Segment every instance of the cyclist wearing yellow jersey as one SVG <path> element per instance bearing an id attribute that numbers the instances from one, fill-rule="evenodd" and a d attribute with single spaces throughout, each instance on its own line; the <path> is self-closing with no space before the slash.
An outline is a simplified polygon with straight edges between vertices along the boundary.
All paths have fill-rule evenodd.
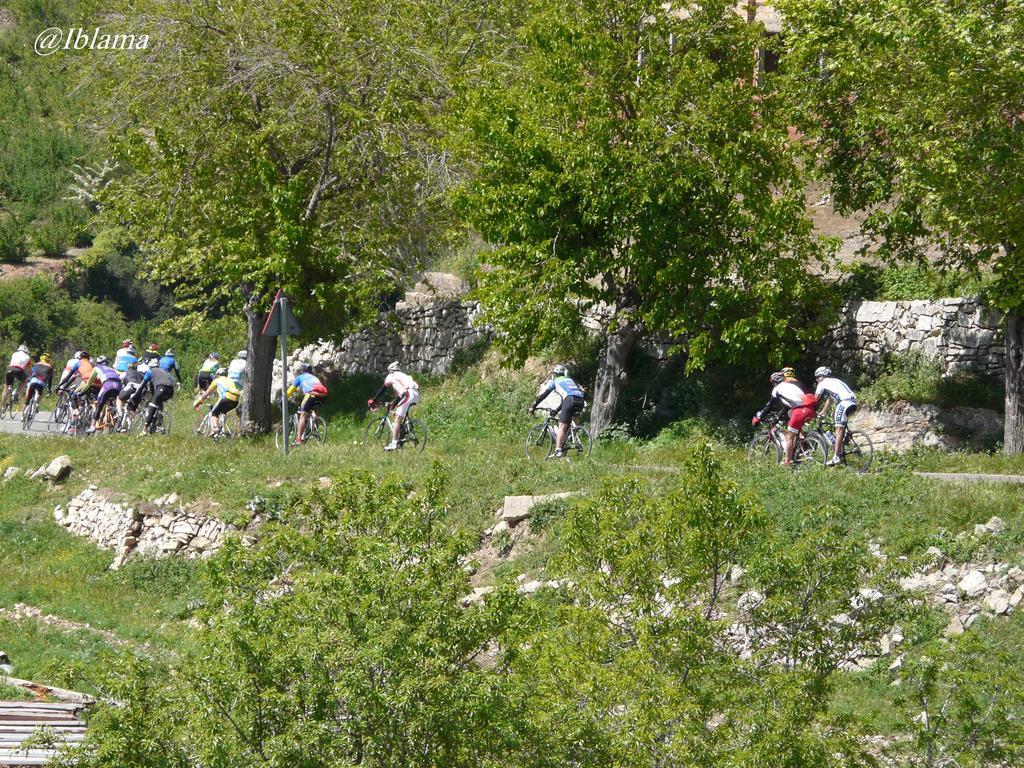
<path id="1" fill-rule="evenodd" d="M 227 368 L 221 367 L 215 371 L 215 376 L 206 390 L 198 395 L 194 402 L 194 409 L 198 410 L 201 403 L 216 392 L 219 398 L 210 413 L 213 428 L 212 437 L 221 434 L 224 430 L 226 414 L 238 406 L 240 394 L 240 390 L 235 382 L 227 376 Z"/>

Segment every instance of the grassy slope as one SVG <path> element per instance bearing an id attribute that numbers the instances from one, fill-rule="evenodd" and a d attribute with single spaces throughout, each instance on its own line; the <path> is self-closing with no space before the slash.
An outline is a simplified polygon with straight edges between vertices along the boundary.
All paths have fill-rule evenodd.
<path id="1" fill-rule="evenodd" d="M 70 455 L 76 468 L 67 486 L 53 491 L 38 481 L 15 479 L 0 493 L 0 609 L 23 601 L 59 616 L 113 632 L 158 654 L 188 643 L 189 602 L 195 598 L 195 563 L 138 561 L 115 573 L 105 571 L 112 555 L 65 533 L 52 522 L 52 508 L 90 484 L 117 490 L 138 501 L 176 490 L 186 500 L 215 500 L 224 519 L 244 519 L 246 503 L 257 495 L 272 499 L 321 476 L 354 468 L 416 480 L 440 460 L 451 469 L 451 521 L 478 531 L 489 525 L 505 494 L 587 489 L 629 471 L 625 466 L 678 466 L 693 441 L 665 436 L 646 443 L 619 443 L 599 447 L 591 463 L 533 465 L 522 456 L 522 439 L 529 422 L 525 412 L 535 382 L 527 376 L 502 373 L 485 365 L 454 377 L 426 382 L 420 415 L 428 421 L 431 440 L 425 454 L 386 455 L 364 451 L 359 443 L 365 414 L 361 406 L 377 382 L 359 377 L 333 389 L 329 414 L 330 439 L 327 448 L 294 452 L 286 459 L 275 453 L 267 440 L 217 444 L 193 437 L 185 428 L 195 420 L 182 395 L 175 406 L 176 432 L 167 438 L 101 438 L 85 441 L 0 435 L 0 466 L 37 467 L 62 452 Z M 1021 565 L 1024 548 L 1024 487 L 939 485 L 911 474 L 913 466 L 1003 466 L 997 459 L 964 455 L 940 458 L 928 453 L 879 463 L 869 476 L 817 471 L 796 474 L 745 465 L 739 447 L 722 445 L 722 453 L 733 476 L 773 514 L 783 535 L 810 511 L 829 507 L 857 539 L 881 541 L 891 556 L 916 557 L 935 544 L 958 560 L 992 555 Z M 0 646 L 14 658 L 18 675 L 61 684 L 63 662 L 94 663 L 108 646 L 102 635 L 85 630 L 69 632 L 31 622 L 0 621 Z M 882 671 L 850 677 L 837 695 L 838 709 L 859 711 L 873 727 L 884 732 L 891 721 L 890 680 Z M 557 544 L 558 508 L 551 510 L 546 540 L 521 560 L 501 567 L 499 577 L 539 572 Z M 998 538 L 965 544 L 954 536 L 995 515 L 1003 517 L 1008 529 Z M 992 623 L 1013 643 L 1024 634 L 1024 620 L 1017 617 Z M 642 474 L 656 488 L 673 484 L 673 474 L 650 470 Z"/>

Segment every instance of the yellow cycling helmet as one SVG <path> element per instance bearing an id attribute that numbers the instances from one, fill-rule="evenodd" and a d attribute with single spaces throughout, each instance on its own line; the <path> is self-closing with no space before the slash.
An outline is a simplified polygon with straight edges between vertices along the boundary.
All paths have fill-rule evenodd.
<path id="1" fill-rule="evenodd" d="M 797 378 L 795 369 L 791 367 L 784 367 L 780 371 L 785 378 Z"/>
<path id="2" fill-rule="evenodd" d="M 51 360 L 48 354 L 44 353 L 40 355 L 40 362 L 47 363 L 48 365 L 51 361 Z"/>

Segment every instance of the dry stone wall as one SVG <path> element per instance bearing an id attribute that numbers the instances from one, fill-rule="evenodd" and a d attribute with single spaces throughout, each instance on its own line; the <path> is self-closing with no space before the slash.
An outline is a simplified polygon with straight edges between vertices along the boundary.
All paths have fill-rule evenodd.
<path id="1" fill-rule="evenodd" d="M 391 361 L 399 360 L 408 372 L 446 373 L 450 370 L 457 354 L 491 338 L 494 332 L 490 326 L 479 322 L 480 308 L 477 301 L 444 300 L 430 303 L 401 307 L 383 316 L 377 325 L 348 337 L 339 343 L 322 340 L 299 349 L 290 356 L 290 375 L 296 374 L 303 363 L 311 363 L 328 379 L 341 375 L 357 373 L 383 373 Z M 275 397 L 279 396 L 280 364 L 278 360 L 275 364 L 274 385 Z"/>
<path id="2" fill-rule="evenodd" d="M 821 358 L 847 375 L 870 373 L 889 355 L 917 351 L 928 358 L 940 361 L 944 375 L 966 372 L 1003 376 L 1005 369 L 1005 350 L 1002 331 L 1002 314 L 982 305 L 976 297 L 939 299 L 931 301 L 896 301 L 892 302 L 860 301 L 846 303 L 840 313 L 841 320 L 825 335 L 820 348 Z"/>
<path id="3" fill-rule="evenodd" d="M 103 548 L 117 550 L 117 555 L 110 568 L 117 569 L 134 553 L 158 557 L 176 554 L 192 558 L 208 556 L 220 548 L 228 528 L 223 521 L 194 513 L 180 504 L 175 493 L 159 498 L 144 506 L 111 501 L 94 486 L 70 500 L 66 508 L 59 506 L 54 509 L 54 519 L 72 534 L 88 538 Z"/>
<path id="4" fill-rule="evenodd" d="M 871 439 L 876 450 L 902 452 L 919 445 L 947 450 L 955 450 L 967 447 L 974 449 L 987 449 L 1003 437 L 1003 421 L 999 413 L 986 409 L 965 407 L 942 408 L 932 405 L 919 405 L 901 401 L 877 406 L 860 406 L 851 419 L 852 428 L 866 433 Z"/>

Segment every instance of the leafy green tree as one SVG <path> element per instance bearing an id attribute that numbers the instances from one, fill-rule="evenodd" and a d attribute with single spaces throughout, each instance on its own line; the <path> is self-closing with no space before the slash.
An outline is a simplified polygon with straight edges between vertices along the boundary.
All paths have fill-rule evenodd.
<path id="1" fill-rule="evenodd" d="M 914 752 L 924 768 L 941 768 L 949 766 L 1015 765 L 1024 760 L 1024 741 L 1019 724 L 1024 714 L 1024 681 L 1019 668 L 1019 653 L 1001 646 L 985 633 L 969 632 L 950 643 L 934 642 L 920 649 L 904 665 L 899 674 L 900 690 L 899 700 L 908 730 L 913 739 Z"/>
<path id="2" fill-rule="evenodd" d="M 833 617 L 854 611 L 872 557 L 842 537 L 828 521 L 811 520 L 793 537 L 776 534 L 766 513 L 729 481 L 709 448 L 702 446 L 688 462 L 679 487 L 662 497 L 651 496 L 639 482 L 619 481 L 573 507 L 563 525 L 564 546 L 553 568 L 568 584 L 567 597 L 517 654 L 512 664 L 532 693 L 526 712 L 541 730 L 560 734 L 562 764 L 605 766 L 826 766 L 859 764 L 859 747 L 829 712 L 830 693 L 838 668 L 892 625 L 886 603 L 862 607 L 855 628 L 839 628 Z M 746 565 L 743 601 L 734 585 L 724 583 L 731 565 Z"/>
<path id="3" fill-rule="evenodd" d="M 118 25 L 152 36 L 151 49 L 103 57 L 111 65 L 101 72 L 105 123 L 110 132 L 115 156 L 130 173 L 112 180 L 99 197 L 110 223 L 123 223 L 143 249 L 150 274 L 172 287 L 185 310 L 244 312 L 248 326 L 248 395 L 241 408 L 245 429 L 268 429 L 274 340 L 261 336 L 264 315 L 277 289 L 284 289 L 310 337 L 335 334 L 370 316 L 398 279 L 424 256 L 436 230 L 436 209 L 447 166 L 434 147 L 433 119 L 444 100 L 447 80 L 437 45 L 461 46 L 468 17 L 445 18 L 448 7 L 415 0 L 384 4 L 362 0 L 341 5 L 308 0 L 258 0 L 228 5 L 169 0 L 115 3 L 126 19 Z"/>
<path id="4" fill-rule="evenodd" d="M 996 281 L 989 300 L 1006 312 L 1006 395 L 1004 447 L 1007 452 L 1024 451 L 1024 261 L 1019 253 L 1024 241 L 1024 70 L 1018 65 L 1024 53 L 1024 4 L 1018 0 L 851 0 L 781 0 L 786 30 L 785 68 L 790 72 L 789 89 L 812 161 L 830 183 L 833 203 L 840 212 L 869 210 L 866 226 L 886 256 L 917 259 L 932 245 L 947 262 L 974 269 L 991 267 Z"/>
<path id="5" fill-rule="evenodd" d="M 823 252 L 805 216 L 802 186 L 771 75 L 753 82 L 755 53 L 764 43 L 762 26 L 747 24 L 725 0 L 689 5 L 689 12 L 669 11 L 661 1 L 601 0 L 594 2 L 527 2 L 524 23 L 512 33 L 511 61 L 500 57 L 480 72 L 455 111 L 474 170 L 461 193 L 459 207 L 466 220 L 497 248 L 486 257 L 495 268 L 481 274 L 480 294 L 489 317 L 504 333 L 502 343 L 515 359 L 534 352 L 578 328 L 582 309 L 604 307 L 606 340 L 595 387 L 592 422 L 599 430 L 612 421 L 625 380 L 628 358 L 642 332 L 666 334 L 687 340 L 687 367 L 697 370 L 715 358 L 758 365 L 799 348 L 818 334 L 805 308 L 821 299 L 820 285 L 807 269 Z"/>
<path id="6" fill-rule="evenodd" d="M 494 592 L 485 605 L 462 608 L 459 599 L 471 590 L 463 559 L 475 538 L 454 534 L 445 527 L 444 477 L 436 473 L 420 493 L 394 483 L 379 484 L 362 474 L 336 477 L 332 488 L 311 490 L 294 500 L 278 521 L 268 523 L 252 547 L 235 541 L 212 561 L 208 597 L 194 651 L 174 663 L 165 684 L 128 679 L 113 691 L 126 705 L 100 709 L 83 750 L 72 758 L 79 768 L 130 765 L 145 768 L 200 764 L 212 768 L 235 766 L 393 766 L 496 766 L 500 755 L 515 754 L 525 739 L 506 677 L 489 663 L 507 630 L 529 616 L 512 586 Z M 130 763 L 114 748 L 133 741 Z"/>

